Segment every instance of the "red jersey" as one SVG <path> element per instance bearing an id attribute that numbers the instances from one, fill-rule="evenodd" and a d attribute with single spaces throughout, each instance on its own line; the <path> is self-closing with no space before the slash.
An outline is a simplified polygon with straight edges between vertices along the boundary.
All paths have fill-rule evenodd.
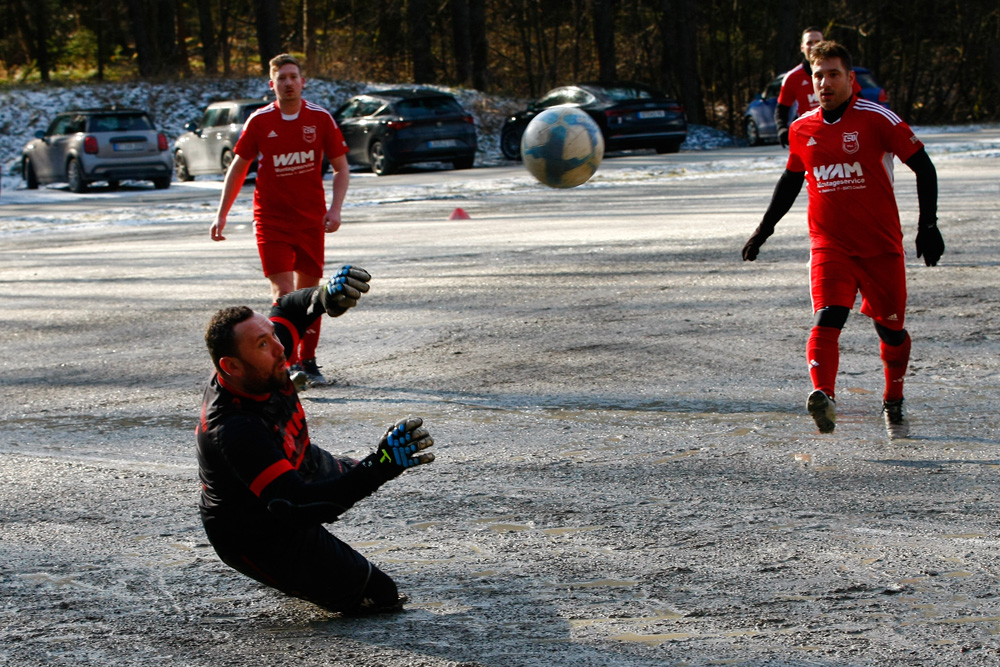
<path id="1" fill-rule="evenodd" d="M 790 125 L 788 171 L 805 172 L 808 188 L 808 225 L 813 250 L 834 249 L 851 256 L 868 257 L 886 253 L 902 253 L 902 234 L 893 187 L 893 155 L 905 162 L 924 146 L 908 126 L 896 114 L 876 103 L 852 97 L 842 117 L 836 122 L 826 123 L 819 108 L 797 119 Z"/>
<path id="2" fill-rule="evenodd" d="M 248 117 L 234 151 L 245 160 L 259 159 L 254 199 L 254 219 L 258 226 L 294 227 L 298 229 L 323 226 L 322 219 L 327 209 L 322 176 L 322 166 L 324 154 L 329 161 L 347 153 L 347 145 L 338 126 L 327 109 L 304 100 L 298 114 L 292 117 L 284 116 L 274 103 L 261 108 Z"/>
<path id="3" fill-rule="evenodd" d="M 811 73 L 806 71 L 804 64 L 800 64 L 785 74 L 782 83 L 777 103 L 791 108 L 797 103 L 795 115 L 790 115 L 790 119 L 803 115 L 810 110 L 819 107 L 819 99 L 814 90 Z M 851 91 L 856 95 L 862 91 L 856 79 Z"/>

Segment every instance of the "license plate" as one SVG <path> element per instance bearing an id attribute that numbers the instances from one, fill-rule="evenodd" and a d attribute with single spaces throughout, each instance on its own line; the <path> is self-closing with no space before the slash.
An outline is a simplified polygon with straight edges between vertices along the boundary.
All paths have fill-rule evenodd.
<path id="1" fill-rule="evenodd" d="M 448 139 L 444 140 L 432 140 L 428 142 L 428 146 L 433 149 L 442 148 L 453 147 L 457 145 L 457 141 L 453 139 Z"/>
<path id="2" fill-rule="evenodd" d="M 649 111 L 640 111 L 637 116 L 641 119 L 657 118 L 661 118 L 665 117 L 666 113 L 664 110 L 653 110 Z"/>
<path id="3" fill-rule="evenodd" d="M 114 151 L 141 151 L 145 149 L 145 142 L 118 142 L 114 144 Z"/>

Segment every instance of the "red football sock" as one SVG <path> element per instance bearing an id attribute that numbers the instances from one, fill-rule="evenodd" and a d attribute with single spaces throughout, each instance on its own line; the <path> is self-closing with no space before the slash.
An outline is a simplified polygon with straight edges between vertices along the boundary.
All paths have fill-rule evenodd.
<path id="1" fill-rule="evenodd" d="M 807 344 L 807 362 L 814 389 L 819 389 L 832 398 L 835 396 L 835 385 L 839 362 L 839 338 L 841 330 L 833 327 L 813 326 Z"/>
<path id="2" fill-rule="evenodd" d="M 897 346 L 888 345 L 885 341 L 880 341 L 880 353 L 884 368 L 885 376 L 885 385 L 884 400 L 888 402 L 898 401 L 903 398 L 903 385 L 908 366 L 911 347 L 911 341 L 908 331 L 903 343 Z"/>
<path id="3" fill-rule="evenodd" d="M 300 360 L 312 359 L 316 357 L 316 352 L 318 345 L 321 327 L 322 318 L 317 318 L 306 330 L 302 337 L 298 355 Z"/>

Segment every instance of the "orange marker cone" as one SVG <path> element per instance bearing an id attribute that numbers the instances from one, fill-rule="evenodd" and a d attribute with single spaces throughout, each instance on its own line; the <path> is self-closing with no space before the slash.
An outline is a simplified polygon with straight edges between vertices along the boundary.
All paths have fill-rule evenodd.
<path id="1" fill-rule="evenodd" d="M 449 220 L 467 220 L 471 219 L 469 215 L 460 207 L 455 209 L 449 217 Z"/>

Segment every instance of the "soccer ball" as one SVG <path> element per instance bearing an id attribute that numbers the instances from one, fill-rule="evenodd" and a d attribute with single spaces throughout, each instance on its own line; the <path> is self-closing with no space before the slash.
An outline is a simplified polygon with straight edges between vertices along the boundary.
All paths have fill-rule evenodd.
<path id="1" fill-rule="evenodd" d="M 555 188 L 569 188 L 578 186 L 590 179 L 597 170 L 604 154 L 604 141 L 599 126 L 584 112 L 572 106 L 557 106 L 546 109 L 534 117 L 527 126 L 521 140 L 521 154 L 525 166 L 536 179 L 545 185 Z"/>

